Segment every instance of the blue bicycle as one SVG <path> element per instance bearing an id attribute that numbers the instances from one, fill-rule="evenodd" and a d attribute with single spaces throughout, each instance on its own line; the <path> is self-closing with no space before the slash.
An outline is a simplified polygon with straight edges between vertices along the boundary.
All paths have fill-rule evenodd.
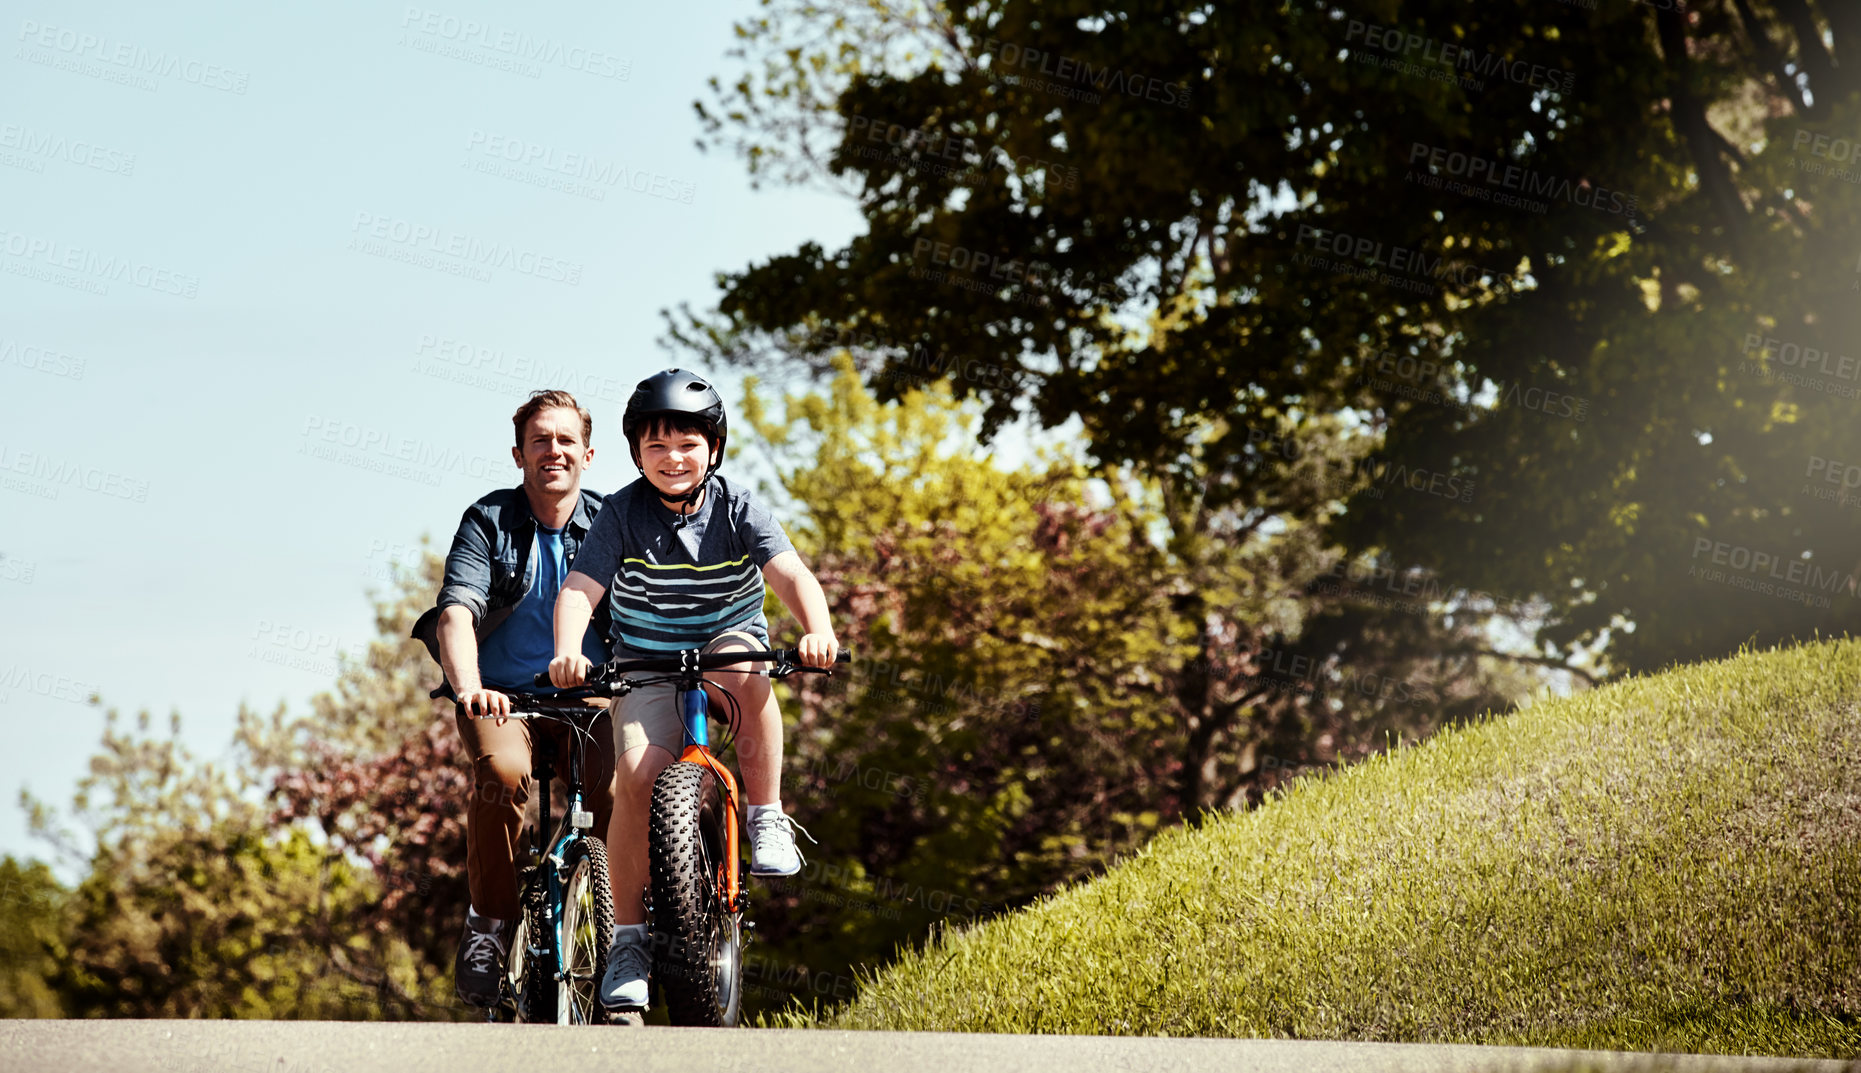
<path id="1" fill-rule="evenodd" d="M 488 1011 L 488 1020 L 597 1025 L 611 1020 L 596 996 L 612 928 L 612 903 L 605 843 L 589 832 L 595 819 L 583 801 L 584 747 L 596 744 L 589 726 L 606 711 L 558 694 L 530 694 L 509 692 L 511 718 L 554 721 L 567 725 L 566 811 L 552 826 L 551 789 L 558 759 L 549 740 L 538 737 L 533 756 L 532 774 L 538 787 L 538 811 L 525 864 L 520 870 L 522 910 L 511 939 L 502 1000 Z"/>

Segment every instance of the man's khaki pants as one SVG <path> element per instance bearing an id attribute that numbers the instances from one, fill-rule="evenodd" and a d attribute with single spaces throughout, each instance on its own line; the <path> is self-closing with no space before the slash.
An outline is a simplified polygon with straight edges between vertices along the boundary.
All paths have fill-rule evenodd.
<path id="1" fill-rule="evenodd" d="M 532 737 L 554 744 L 553 765 L 559 779 L 566 779 L 569 768 L 567 737 L 574 732 L 560 722 L 511 718 L 500 727 L 494 719 L 474 719 L 460 711 L 454 717 L 474 775 L 467 824 L 467 874 L 472 905 L 482 915 L 509 921 L 521 916 L 520 897 L 515 861 L 526 810 L 535 781 L 532 775 Z M 614 758 L 611 716 L 604 713 L 592 723 L 593 743 L 583 741 L 583 790 L 586 807 L 593 812 L 593 837 L 605 837 L 611 811 Z M 552 820 L 559 821 L 568 804 L 559 787 L 551 793 Z"/>

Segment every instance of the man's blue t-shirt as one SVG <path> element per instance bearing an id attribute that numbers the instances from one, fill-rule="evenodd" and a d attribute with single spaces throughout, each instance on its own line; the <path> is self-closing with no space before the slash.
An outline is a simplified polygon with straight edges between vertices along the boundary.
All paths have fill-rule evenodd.
<path id="1" fill-rule="evenodd" d="M 532 675 L 546 670 L 554 655 L 553 614 L 558 594 L 568 569 L 563 553 L 562 530 L 543 527 L 539 522 L 531 561 L 536 565 L 532 586 L 497 629 L 481 642 L 479 650 L 480 677 L 485 687 L 499 690 L 536 691 Z M 583 637 L 583 653 L 594 663 L 605 661 L 600 638 L 592 628 Z"/>

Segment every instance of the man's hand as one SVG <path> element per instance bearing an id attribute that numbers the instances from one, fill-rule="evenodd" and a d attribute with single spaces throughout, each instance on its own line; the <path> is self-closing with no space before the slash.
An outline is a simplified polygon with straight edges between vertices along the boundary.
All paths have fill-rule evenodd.
<path id="1" fill-rule="evenodd" d="M 549 665 L 548 672 L 552 683 L 559 688 L 570 688 L 583 684 L 592 665 L 591 661 L 581 654 L 555 656 Z"/>
<path id="2" fill-rule="evenodd" d="M 510 712 L 510 701 L 506 695 L 498 691 L 480 688 L 463 693 L 460 698 L 466 709 L 468 715 L 474 718 L 487 717 L 495 717 L 497 725 L 502 725 L 508 719 Z"/>
<path id="3" fill-rule="evenodd" d="M 811 633 L 803 636 L 797 647 L 801 662 L 807 666 L 831 669 L 838 655 L 838 642 L 831 633 Z"/>

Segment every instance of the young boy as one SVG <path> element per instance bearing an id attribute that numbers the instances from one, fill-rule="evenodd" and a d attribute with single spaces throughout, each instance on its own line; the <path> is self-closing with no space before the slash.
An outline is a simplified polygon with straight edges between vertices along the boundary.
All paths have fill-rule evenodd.
<path id="1" fill-rule="evenodd" d="M 762 612 L 765 580 L 804 628 L 797 648 L 804 664 L 829 668 L 839 652 L 824 594 L 783 531 L 749 491 L 717 475 L 728 436 L 723 400 L 709 383 L 689 372 L 670 368 L 641 382 L 627 404 L 622 428 L 643 477 L 608 497 L 561 588 L 554 615 L 555 656 L 549 667 L 552 682 L 562 688 L 582 684 L 591 665 L 577 645 L 600 599 L 609 600 L 613 658 L 645 658 L 697 647 L 712 652 L 768 649 L 768 624 Z M 651 792 L 656 777 L 679 753 L 683 736 L 670 684 L 636 691 L 614 703 L 617 786 L 607 837 L 616 926 L 600 996 L 609 1008 L 646 1005 L 650 959 L 643 896 L 648 877 L 647 834 Z M 738 750 L 750 832 L 752 876 L 794 875 L 802 863 L 778 795 L 783 736 L 780 714 L 768 679 L 739 671 L 711 672 L 714 711 L 718 687 L 734 696 L 742 715 Z"/>

